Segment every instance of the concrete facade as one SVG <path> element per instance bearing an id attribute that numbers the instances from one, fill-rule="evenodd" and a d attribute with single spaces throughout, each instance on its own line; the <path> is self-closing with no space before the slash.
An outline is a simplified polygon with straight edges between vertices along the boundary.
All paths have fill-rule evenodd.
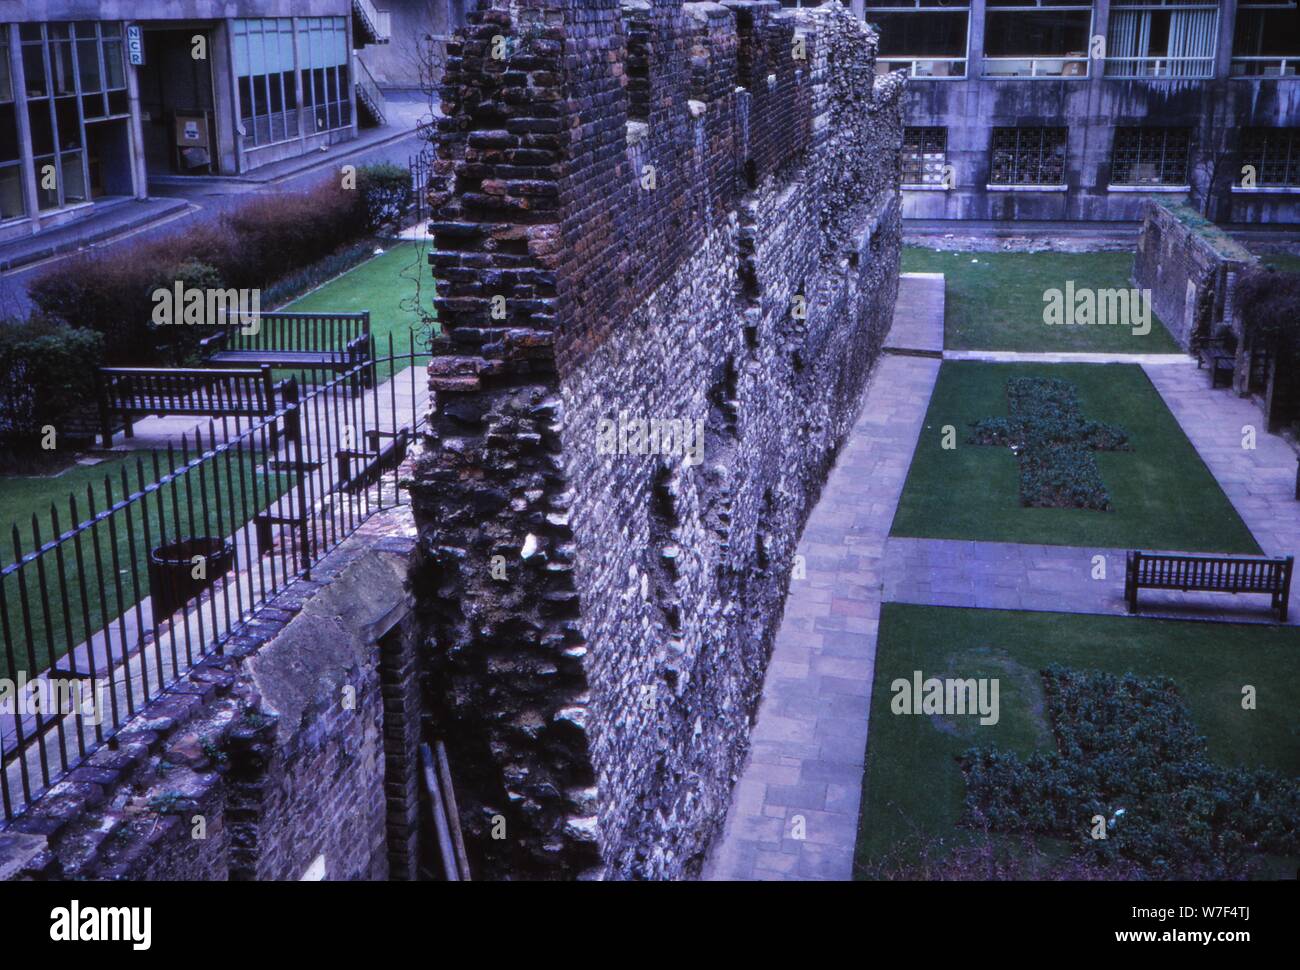
<path id="1" fill-rule="evenodd" d="M 85 214 L 101 198 L 148 198 L 150 179 L 206 175 L 234 176 L 354 138 L 361 118 L 383 121 L 382 96 L 365 66 L 352 52 L 369 44 L 386 44 L 389 18 L 368 0 L 174 0 L 128 3 L 123 0 L 37 0 L 0 13 L 0 71 L 0 138 L 5 149 L 0 160 L 0 240 L 34 234 Z M 264 29 L 275 42 L 262 47 Z"/>
<path id="2" fill-rule="evenodd" d="M 987 8 L 997 6 L 995 0 L 970 0 L 968 43 L 963 77 L 914 77 L 904 98 L 905 125 L 946 128 L 946 163 L 952 167 L 951 186 L 904 191 L 904 215 L 909 218 L 967 220 L 1141 220 L 1144 196 L 1152 193 L 1189 196 L 1199 203 L 1217 159 L 1223 159 L 1209 217 L 1235 223 L 1300 223 L 1300 186 L 1241 188 L 1240 184 L 1240 137 L 1242 128 L 1293 129 L 1300 125 L 1300 77 L 1295 74 L 1296 57 L 1280 76 L 1233 76 L 1233 49 L 1238 0 L 1220 0 L 1212 78 L 1160 77 L 1125 78 L 1110 76 L 1104 59 L 1087 55 L 1076 67 L 1080 76 L 1062 76 L 1057 57 L 1056 76 L 990 77 L 984 42 Z M 1012 190 L 990 187 L 991 131 L 994 127 L 1068 127 L 1064 184 L 1059 187 Z M 1116 128 L 1153 126 L 1191 129 L 1187 183 L 1180 186 L 1113 186 L 1112 175 Z M 1090 55 L 1101 52 L 1096 40 L 1107 38 L 1112 11 L 1126 9 L 1114 0 L 1082 0 L 1078 7 L 1091 8 Z M 915 8 L 911 0 L 866 3 L 866 20 L 881 19 L 882 9 Z M 1051 6 L 1025 7 L 1026 12 L 1051 12 Z M 882 51 L 889 50 L 889 36 L 882 35 Z"/>

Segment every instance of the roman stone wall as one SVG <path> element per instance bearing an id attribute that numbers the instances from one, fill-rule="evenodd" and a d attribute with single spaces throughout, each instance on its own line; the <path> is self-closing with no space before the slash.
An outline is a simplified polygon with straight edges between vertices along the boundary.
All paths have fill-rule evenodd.
<path id="1" fill-rule="evenodd" d="M 307 874 L 332 880 L 414 878 L 419 800 L 414 784 L 419 728 L 415 642 L 402 624 L 409 612 L 405 584 L 412 543 L 409 507 L 376 514 L 315 568 L 312 580 L 298 580 L 225 644 L 223 654 L 209 657 L 153 702 L 0 833 L 0 877 L 25 879 L 296 880 Z"/>
<path id="2" fill-rule="evenodd" d="M 899 77 L 875 78 L 875 36 L 839 4 L 795 11 L 761 0 L 685 4 L 668 0 L 499 0 L 483 5 L 449 49 L 432 197 L 439 336 L 429 374 L 434 400 L 425 455 L 410 472 L 423 559 L 411 582 L 425 632 L 426 705 L 459 765 L 460 807 L 477 874 L 485 877 L 679 878 L 697 874 L 743 759 L 801 528 L 853 419 L 893 310 L 899 254 Z M 704 429 L 702 463 L 674 454 L 606 454 L 600 431 L 651 418 Z"/>
<path id="3" fill-rule="evenodd" d="M 1232 291 L 1237 273 L 1257 261 L 1251 254 L 1211 223 L 1183 204 L 1148 200 L 1143 207 L 1143 220 L 1134 261 L 1133 277 L 1136 287 L 1151 290 L 1153 310 L 1184 350 L 1194 350 L 1198 341 L 1209 338 L 1232 320 Z"/>

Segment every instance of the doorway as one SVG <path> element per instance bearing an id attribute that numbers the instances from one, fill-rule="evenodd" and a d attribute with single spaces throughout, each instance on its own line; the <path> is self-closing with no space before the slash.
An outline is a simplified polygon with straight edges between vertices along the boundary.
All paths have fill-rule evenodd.
<path id="1" fill-rule="evenodd" d="M 148 175 L 202 175 L 218 173 L 211 60 L 212 44 L 211 30 L 205 26 L 176 29 L 144 29 L 145 63 L 138 70 L 140 101 Z M 196 38 L 200 38 L 207 57 L 195 58 Z"/>

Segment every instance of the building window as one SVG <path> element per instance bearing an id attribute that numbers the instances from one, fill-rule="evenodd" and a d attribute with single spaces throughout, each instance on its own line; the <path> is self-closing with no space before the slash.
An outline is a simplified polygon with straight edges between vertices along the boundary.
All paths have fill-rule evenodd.
<path id="1" fill-rule="evenodd" d="M 1088 52 L 1092 18 L 1092 5 L 1074 0 L 991 0 L 986 12 L 983 72 L 985 77 L 1086 77 L 1088 73 Z"/>
<path id="2" fill-rule="evenodd" d="M 885 0 L 885 2 L 867 2 L 865 16 L 880 34 L 877 69 L 881 74 L 904 68 L 912 78 L 932 78 L 965 77 L 969 24 L 969 5 L 967 0 Z"/>
<path id="3" fill-rule="evenodd" d="M 37 206 L 42 212 L 89 200 L 85 135 L 87 122 L 128 115 L 121 23 L 79 21 L 43 24 L 29 23 L 20 26 L 20 44 L 25 76 L 26 102 L 35 171 Z"/>
<path id="4" fill-rule="evenodd" d="M 299 137 L 300 126 L 298 110 L 292 18 L 236 19 L 233 32 L 235 72 L 244 142 L 245 146 L 263 146 Z"/>
<path id="5" fill-rule="evenodd" d="M 1060 186 L 1065 184 L 1065 161 L 1067 138 L 1067 128 L 1024 128 L 994 127 L 992 134 L 992 146 L 990 176 L 991 184 L 1002 185 Z"/>
<path id="6" fill-rule="evenodd" d="M 303 68 L 303 108 L 310 113 L 309 131 L 317 132 L 351 126 L 351 100 L 350 63 L 345 20 L 340 17 L 306 18 L 299 22 L 299 50 Z"/>
<path id="7" fill-rule="evenodd" d="M 1185 186 L 1188 181 L 1188 161 L 1190 138 L 1190 128 L 1118 128 L 1115 132 L 1110 180 L 1113 185 Z"/>
<path id="8" fill-rule="evenodd" d="M 1241 138 L 1241 165 L 1253 167 L 1254 172 L 1254 185 L 1258 187 L 1300 187 L 1300 128 L 1248 128 L 1243 131 Z"/>
<path id="9" fill-rule="evenodd" d="M 1234 36 L 1231 72 L 1233 76 L 1254 77 L 1300 77 L 1300 6 L 1293 0 L 1250 0 L 1238 6 Z"/>
<path id="10" fill-rule="evenodd" d="M 1110 25 L 1107 39 L 1105 75 L 1109 77 L 1144 78 L 1186 77 L 1213 78 L 1217 42 L 1218 6 L 1213 3 L 1192 4 L 1165 0 L 1114 0 L 1110 13 Z"/>
<path id="11" fill-rule="evenodd" d="M 946 160 L 946 143 L 947 129 L 943 127 L 906 127 L 904 131 L 902 161 L 902 181 L 905 186 L 947 186 L 944 171 Z"/>
<path id="12" fill-rule="evenodd" d="M 27 214 L 23 188 L 23 176 L 20 144 L 18 134 L 18 122 L 11 68 L 7 25 L 0 25 L 6 34 L 0 44 L 0 221 L 23 217 Z"/>

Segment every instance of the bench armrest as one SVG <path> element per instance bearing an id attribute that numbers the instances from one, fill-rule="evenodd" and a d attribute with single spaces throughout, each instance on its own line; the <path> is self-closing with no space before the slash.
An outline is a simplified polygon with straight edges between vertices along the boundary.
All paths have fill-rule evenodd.
<path id="1" fill-rule="evenodd" d="M 198 346 L 201 351 L 205 351 L 223 344 L 226 340 L 228 336 L 228 332 L 223 328 L 210 336 L 203 338 L 198 342 Z"/>

